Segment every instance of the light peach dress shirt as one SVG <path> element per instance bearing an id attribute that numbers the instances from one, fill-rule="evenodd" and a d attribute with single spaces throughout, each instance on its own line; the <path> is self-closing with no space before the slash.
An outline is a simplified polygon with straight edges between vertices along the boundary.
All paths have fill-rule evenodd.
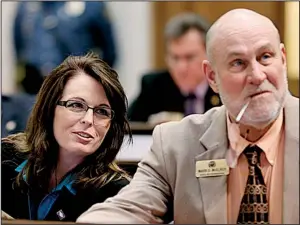
<path id="1" fill-rule="evenodd" d="M 284 133 L 283 129 L 284 125 L 283 115 L 283 111 L 281 111 L 279 116 L 265 135 L 256 142 L 254 143 L 249 142 L 239 135 L 239 129 L 236 124 L 231 122 L 227 112 L 227 118 L 228 136 L 230 145 L 226 157 L 227 162 L 230 168 L 230 173 L 228 177 L 227 198 L 227 216 L 229 224 L 236 224 L 239 212 L 240 205 L 244 192 L 248 176 L 248 163 L 246 158 L 242 152 L 249 144 L 254 144 L 259 146 L 263 151 L 261 154 L 261 162 L 262 174 L 268 190 L 267 197 L 269 204 L 269 222 L 272 224 L 278 224 L 282 223 L 282 209 L 283 187 L 283 169 Z"/>

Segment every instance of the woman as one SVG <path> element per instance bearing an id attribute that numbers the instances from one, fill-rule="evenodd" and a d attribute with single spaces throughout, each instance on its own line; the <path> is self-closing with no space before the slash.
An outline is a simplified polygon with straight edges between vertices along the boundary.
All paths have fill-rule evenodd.
<path id="1" fill-rule="evenodd" d="M 52 220 L 75 221 L 77 217 L 92 205 L 116 194 L 123 187 L 129 183 L 129 176 L 119 168 L 114 160 L 123 142 L 124 134 L 128 132 L 130 142 L 132 138 L 129 125 L 126 117 L 128 104 L 124 91 L 118 79 L 118 74 L 104 62 L 92 53 L 82 57 L 69 57 L 47 76 L 37 96 L 36 102 L 28 121 L 27 127 L 24 133 L 15 134 L 2 139 L 2 210 L 15 218 L 37 220 Z"/>

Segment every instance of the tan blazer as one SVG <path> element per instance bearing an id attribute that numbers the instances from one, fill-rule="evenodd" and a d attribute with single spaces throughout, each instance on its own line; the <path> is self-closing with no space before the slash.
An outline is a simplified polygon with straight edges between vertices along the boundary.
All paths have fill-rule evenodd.
<path id="1" fill-rule="evenodd" d="M 109 199 L 104 203 L 96 204 L 78 218 L 77 222 L 92 223 L 156 223 L 171 222 L 168 220 L 163 221 L 167 211 L 175 214 L 171 218 L 175 224 L 183 223 L 188 224 L 227 224 L 227 176 L 199 178 L 195 177 L 195 163 L 199 160 L 224 159 L 228 146 L 226 127 L 226 115 L 224 106 L 210 110 L 206 114 L 189 116 L 178 122 L 171 122 L 157 126 L 153 133 L 153 143 L 149 154 L 139 163 L 139 167 L 131 183 L 120 191 L 118 195 Z M 285 119 L 285 148 L 284 171 L 283 218 L 283 224 L 299 224 L 299 99 L 288 95 L 284 111 Z"/>

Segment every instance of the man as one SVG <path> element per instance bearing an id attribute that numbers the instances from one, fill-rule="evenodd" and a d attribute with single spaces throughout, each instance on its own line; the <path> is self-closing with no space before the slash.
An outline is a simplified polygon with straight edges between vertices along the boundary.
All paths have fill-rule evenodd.
<path id="1" fill-rule="evenodd" d="M 203 115 L 191 115 L 178 122 L 172 122 L 159 125 L 154 130 L 152 147 L 146 158 L 139 163 L 139 167 L 129 186 L 121 190 L 118 195 L 101 204 L 96 204 L 78 218 L 77 222 L 95 223 L 166 223 L 174 219 L 174 223 L 199 224 L 275 223 L 299 224 L 299 99 L 291 96 L 288 91 L 287 80 L 286 55 L 284 46 L 280 41 L 278 31 L 269 19 L 252 11 L 244 9 L 235 9 L 225 14 L 214 23 L 207 35 L 207 46 L 208 60 L 203 61 L 203 69 L 210 86 L 219 93 L 224 106 L 214 108 Z"/>
<path id="2" fill-rule="evenodd" d="M 45 76 L 63 61 L 69 55 L 82 55 L 92 50 L 100 54 L 103 60 L 107 62 L 110 66 L 114 65 L 117 55 L 112 24 L 110 19 L 104 2 L 64 1 L 23 1 L 19 3 L 16 18 L 14 22 L 14 44 L 18 63 L 24 67 L 25 78 L 21 81 L 25 92 L 36 95 L 41 86 Z"/>
<path id="3" fill-rule="evenodd" d="M 202 61 L 206 59 L 205 44 L 205 37 L 206 33 L 209 28 L 209 24 L 197 14 L 189 13 L 184 13 L 172 18 L 167 24 L 164 31 L 166 51 L 166 61 L 168 70 L 151 73 L 143 76 L 141 83 L 141 91 L 139 95 L 129 107 L 129 120 L 134 121 L 151 122 L 158 123 L 170 120 L 176 115 L 175 118 L 182 118 L 182 116 L 197 113 L 203 113 L 214 106 L 218 106 L 221 102 L 218 96 L 209 86 L 202 71 Z"/>

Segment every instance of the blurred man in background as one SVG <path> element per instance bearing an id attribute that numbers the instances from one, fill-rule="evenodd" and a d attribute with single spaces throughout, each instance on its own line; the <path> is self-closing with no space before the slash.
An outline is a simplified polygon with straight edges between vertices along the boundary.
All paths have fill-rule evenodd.
<path id="1" fill-rule="evenodd" d="M 116 51 L 112 28 L 104 2 L 88 2 L 80 1 L 76 2 L 48 1 L 37 1 L 33 2 L 20 2 L 18 8 L 14 26 L 14 41 L 18 63 L 24 71 L 21 79 L 22 85 L 26 92 L 32 94 L 37 94 L 45 76 L 54 68 L 62 62 L 64 58 L 71 54 L 74 55 L 81 55 L 91 50 L 98 53 L 110 66 L 113 66 L 116 59 Z"/>
<path id="2" fill-rule="evenodd" d="M 132 121 L 140 121 L 154 123 L 158 123 L 180 119 L 185 115 L 196 113 L 204 113 L 212 107 L 221 105 L 219 97 L 209 86 L 205 78 L 201 68 L 202 62 L 206 58 L 205 37 L 207 31 L 210 25 L 202 18 L 198 15 L 193 13 L 184 13 L 176 16 L 169 21 L 166 26 L 164 31 L 166 51 L 166 62 L 169 70 L 150 73 L 142 77 L 141 86 L 141 92 L 130 106 L 129 111 L 129 119 Z"/>

